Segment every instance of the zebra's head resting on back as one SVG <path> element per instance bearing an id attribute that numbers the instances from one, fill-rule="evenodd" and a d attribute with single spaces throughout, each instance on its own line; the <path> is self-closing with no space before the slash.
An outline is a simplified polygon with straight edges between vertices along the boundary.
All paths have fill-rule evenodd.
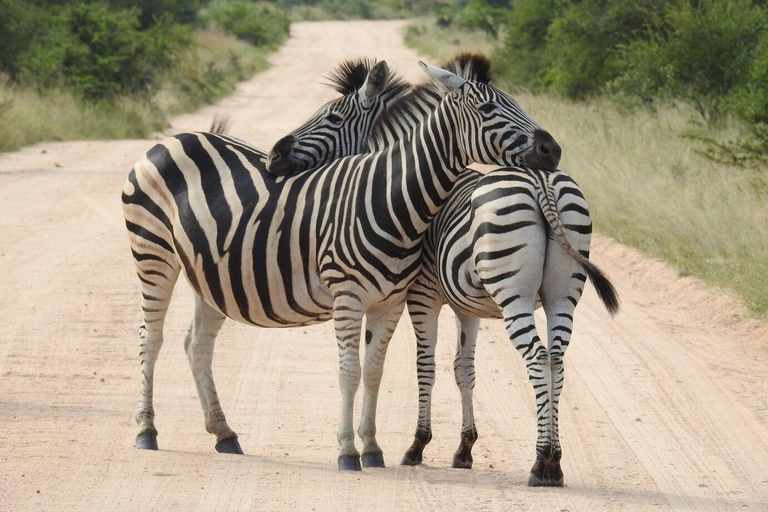
<path id="1" fill-rule="evenodd" d="M 361 153 L 374 119 L 409 89 L 409 85 L 392 72 L 385 61 L 378 61 L 364 58 L 342 62 L 328 77 L 329 85 L 343 96 L 325 104 L 304 124 L 277 142 L 272 149 L 267 160 L 267 170 L 273 175 L 283 175 L 317 167 L 344 156 Z"/>
<path id="2" fill-rule="evenodd" d="M 450 71 L 418 62 L 422 68 L 445 94 L 443 101 L 463 128 L 458 131 L 458 137 L 468 139 L 460 142 L 457 146 L 465 149 L 467 161 L 500 166 L 524 165 L 547 171 L 556 170 L 560 160 L 561 148 L 550 134 L 544 130 L 524 112 L 511 95 L 491 85 L 491 61 L 483 56 L 471 56 L 471 61 L 463 64 L 472 68 L 472 79 L 466 79 Z"/>

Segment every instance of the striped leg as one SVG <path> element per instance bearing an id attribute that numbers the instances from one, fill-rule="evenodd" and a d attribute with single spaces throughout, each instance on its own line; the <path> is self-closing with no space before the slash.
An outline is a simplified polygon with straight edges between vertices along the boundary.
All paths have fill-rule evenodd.
<path id="1" fill-rule="evenodd" d="M 544 308 L 547 316 L 548 342 L 549 349 L 551 385 L 550 392 L 550 418 L 551 448 L 548 456 L 542 459 L 538 457 L 531 474 L 529 484 L 533 485 L 556 486 L 563 486 L 563 475 L 560 464 L 562 453 L 559 437 L 559 399 L 564 383 L 564 354 L 570 342 L 573 323 L 574 304 L 569 301 L 559 301 L 553 304 L 545 304 Z"/>
<path id="2" fill-rule="evenodd" d="M 383 371 L 383 367 L 388 346 L 403 311 L 404 301 L 377 311 L 370 311 L 366 314 L 365 351 L 365 363 L 363 372 L 364 394 L 361 419 L 358 430 L 358 434 L 363 442 L 362 467 L 385 467 L 382 451 L 376 440 L 376 414 L 378 393 Z"/>
<path id="3" fill-rule="evenodd" d="M 417 355 L 416 360 L 419 395 L 419 414 L 413 443 L 406 452 L 401 462 L 402 465 L 417 465 L 422 463 L 424 447 L 432 440 L 431 425 L 431 399 L 435 376 L 435 352 L 437 340 L 438 319 L 442 303 L 434 294 L 436 287 L 432 288 L 426 286 L 419 278 L 409 291 L 407 303 L 409 315 L 417 338 Z"/>
<path id="4" fill-rule="evenodd" d="M 195 296 L 195 308 L 193 320 L 185 341 L 185 349 L 193 375 L 204 414 L 206 431 L 216 435 L 216 450 L 222 453 L 229 453 L 242 454 L 236 433 L 229 427 L 219 401 L 212 373 L 212 364 L 215 341 L 217 335 L 226 318 L 223 314 L 214 309 L 197 296 Z"/>
<path id="5" fill-rule="evenodd" d="M 353 417 L 354 409 L 354 397 L 360 383 L 361 377 L 359 350 L 363 313 L 363 305 L 356 295 L 349 293 L 340 293 L 335 297 L 333 315 L 339 355 L 339 378 L 341 397 L 341 421 L 337 436 L 340 447 L 338 470 L 361 470 L 359 453 L 355 446 L 354 439 Z"/>
<path id="6" fill-rule="evenodd" d="M 137 237 L 132 237 L 131 240 L 138 276 L 141 282 L 143 321 L 139 330 L 140 345 L 139 356 L 142 375 L 142 389 L 137 409 L 136 420 L 139 430 L 135 443 L 136 448 L 157 450 L 157 431 L 154 424 L 153 389 L 154 367 L 163 343 L 163 327 L 173 288 L 181 271 L 172 254 L 163 251 L 163 255 L 153 254 L 159 251 L 158 246 L 146 247 L 147 244 Z"/>
<path id="7" fill-rule="evenodd" d="M 478 437 L 474 419 L 473 404 L 473 393 L 475 382 L 475 368 L 474 361 L 477 336 L 480 322 L 479 318 L 456 313 L 457 332 L 457 352 L 454 364 L 455 379 L 461 393 L 462 405 L 462 418 L 461 441 L 459 447 L 455 452 L 452 467 L 471 469 L 473 461 L 471 453 L 472 448 Z"/>
<path id="8" fill-rule="evenodd" d="M 533 467 L 529 481 L 529 485 L 543 485 L 538 482 L 539 475 L 543 473 L 546 461 L 550 460 L 552 455 L 550 392 L 551 381 L 549 352 L 541 341 L 536 331 L 533 314 L 534 302 L 523 304 L 524 298 L 513 301 L 514 306 L 504 307 L 503 312 L 506 329 L 511 341 L 522 357 L 525 363 L 529 379 L 532 385 L 535 396 L 537 416 L 537 439 L 536 446 L 537 460 Z"/>

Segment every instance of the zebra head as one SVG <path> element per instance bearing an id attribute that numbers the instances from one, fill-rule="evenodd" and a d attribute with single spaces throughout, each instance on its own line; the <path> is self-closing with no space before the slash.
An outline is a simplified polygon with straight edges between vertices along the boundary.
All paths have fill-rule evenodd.
<path id="1" fill-rule="evenodd" d="M 473 79 L 466 79 L 452 72 L 418 62 L 422 68 L 445 94 L 443 101 L 448 102 L 447 107 L 459 124 L 458 137 L 460 150 L 465 152 L 465 161 L 491 165 L 508 166 L 523 165 L 547 171 L 556 170 L 560 160 L 561 148 L 550 134 L 544 130 L 523 111 L 512 96 L 489 84 L 491 76 L 489 59 L 475 55 L 473 64 Z"/>
<path id="2" fill-rule="evenodd" d="M 376 62 L 367 58 L 343 62 L 327 78 L 330 86 L 343 95 L 324 105 L 304 124 L 277 142 L 271 150 L 266 165 L 269 172 L 275 175 L 283 175 L 317 167 L 344 156 L 361 153 L 373 121 L 387 106 L 407 91 L 408 85 L 392 73 L 385 61 Z"/>

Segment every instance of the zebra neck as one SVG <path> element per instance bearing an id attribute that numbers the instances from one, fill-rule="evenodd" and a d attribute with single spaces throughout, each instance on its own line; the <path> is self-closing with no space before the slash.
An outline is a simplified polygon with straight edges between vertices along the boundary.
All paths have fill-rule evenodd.
<path id="1" fill-rule="evenodd" d="M 389 150 L 389 165 L 378 168 L 389 174 L 386 181 L 390 184 L 387 205 L 396 220 L 403 228 L 399 230 L 406 242 L 419 242 L 450 193 L 453 186 L 460 174 L 467 166 L 466 157 L 459 147 L 457 137 L 458 128 L 450 113 L 441 107 L 431 113 L 410 136 L 399 139 Z M 380 201 L 386 200 L 382 194 Z"/>

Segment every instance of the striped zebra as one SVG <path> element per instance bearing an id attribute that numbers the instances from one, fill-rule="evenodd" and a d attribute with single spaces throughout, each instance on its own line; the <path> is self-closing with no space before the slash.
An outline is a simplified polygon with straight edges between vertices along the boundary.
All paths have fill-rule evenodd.
<path id="1" fill-rule="evenodd" d="M 253 209 L 257 198 L 250 175 L 264 169 L 267 154 L 243 141 L 225 135 L 229 120 L 215 118 L 208 133 L 184 133 L 168 139 L 155 146 L 136 164 L 125 185 L 122 199 L 126 225 L 142 291 L 143 321 L 140 330 L 140 362 L 142 370 L 142 389 L 136 420 L 139 425 L 136 448 L 157 449 L 153 403 L 153 384 L 154 366 L 163 342 L 163 326 L 172 291 L 182 268 L 200 263 L 189 258 L 181 242 L 185 240 L 193 258 L 203 257 L 195 248 L 206 242 L 207 232 L 213 230 L 223 234 L 224 223 L 234 226 L 233 212 L 241 217 L 245 209 Z M 409 89 L 409 85 L 390 71 L 385 61 L 375 62 L 369 58 L 343 61 L 327 78 L 329 85 L 342 95 L 324 105 L 304 124 L 313 133 L 294 146 L 299 157 L 286 160 L 299 169 L 328 163 L 352 151 L 360 151 L 359 145 L 350 145 L 361 126 L 370 126 L 375 118 Z M 201 329 L 211 323 L 205 321 L 206 309 L 201 305 L 196 310 L 197 323 L 193 320 L 185 345 L 206 416 L 206 428 L 219 421 L 220 410 L 211 378 L 212 391 L 203 392 L 205 367 L 210 368 L 213 339 L 206 346 Z M 242 453 L 236 438 L 224 429 L 217 445 L 218 451 Z M 172 222 L 185 209 L 192 214 L 191 219 L 174 234 Z M 212 151 L 209 141 L 232 145 L 233 150 L 225 154 Z M 207 222 L 215 225 L 205 225 L 196 220 L 199 208 L 211 208 Z M 184 271 L 195 289 L 199 286 L 196 273 Z M 244 197 L 240 205 L 229 206 L 238 194 Z M 215 251 L 203 249 L 209 262 Z M 342 114 L 346 122 L 340 125 L 336 117 Z M 175 204 L 177 200 L 184 203 L 181 209 Z"/>
<path id="2" fill-rule="evenodd" d="M 524 360 L 536 399 L 537 423 L 536 461 L 529 477 L 528 485 L 562 486 L 563 482 L 558 423 L 559 397 L 564 383 L 563 358 L 571 337 L 574 311 L 588 276 L 611 315 L 618 311 L 618 297 L 611 283 L 588 259 L 592 226 L 587 204 L 578 186 L 569 176 L 559 171 L 551 173 L 523 168 L 503 168 L 484 174 L 476 172 L 464 173 L 425 236 L 422 271 L 408 292 L 407 305 L 417 338 L 417 371 L 419 387 L 419 415 L 414 441 L 401 462 L 407 465 L 421 464 L 423 449 L 431 439 L 431 395 L 434 382 L 438 315 L 446 303 L 455 312 L 458 332 L 454 374 L 462 396 L 462 419 L 461 440 L 453 460 L 453 468 L 472 468 L 471 449 L 478 436 L 474 420 L 472 397 L 475 381 L 474 355 L 480 318 L 503 318 L 509 338 Z M 543 344 L 536 331 L 533 314 L 539 296 L 547 319 L 547 344 Z"/>
<path id="3" fill-rule="evenodd" d="M 162 325 L 176 278 L 182 270 L 195 291 L 195 313 L 185 346 L 205 415 L 206 429 L 217 436 L 217 451 L 242 454 L 235 432 L 229 427 L 217 397 L 211 367 L 215 337 L 226 317 L 260 327 L 293 327 L 334 320 L 338 349 L 342 411 L 339 432 L 339 469 L 360 470 L 360 455 L 355 446 L 352 422 L 354 396 L 362 378 L 364 385 L 363 409 L 358 431 L 363 443 L 363 466 L 384 466 L 383 454 L 376 440 L 375 416 L 379 384 L 388 343 L 404 307 L 406 292 L 420 270 L 421 238 L 461 173 L 472 161 L 493 165 L 514 165 L 541 148 L 534 133 L 538 128 L 505 93 L 482 81 L 467 81 L 450 72 L 420 64 L 445 91 L 444 101 L 404 137 L 379 151 L 341 159 L 312 171 L 279 178 L 266 171 L 264 153 L 230 136 L 203 133 L 177 135 L 152 148 L 134 167 L 123 190 L 124 213 L 141 285 L 144 320 L 140 332 L 143 389 L 137 417 L 140 426 L 137 447 L 157 448 L 151 401 L 153 368 L 162 340 Z M 366 319 L 364 369 L 360 371 L 360 341 L 363 315 Z"/>
<path id="4" fill-rule="evenodd" d="M 562 485 L 557 409 L 563 382 L 562 359 L 570 339 L 574 309 L 581 295 L 587 274 L 593 282 L 600 296 L 612 314 L 618 309 L 618 299 L 612 285 L 588 259 L 591 231 L 591 221 L 586 202 L 577 184 L 563 172 L 548 174 L 531 169 L 512 168 L 496 170 L 485 176 L 475 171 L 466 171 L 457 181 L 444 207 L 437 215 L 425 236 L 422 272 L 408 293 L 408 308 L 418 338 L 417 367 L 420 400 L 419 419 L 414 442 L 401 463 L 411 465 L 421 463 L 423 449 L 431 439 L 430 413 L 438 314 L 443 305 L 449 304 L 456 313 L 459 332 L 454 372 L 462 397 L 463 421 L 461 441 L 453 462 L 454 467 L 470 468 L 472 464 L 471 449 L 477 437 L 473 414 L 472 399 L 475 378 L 474 355 L 479 318 L 505 318 L 511 339 L 525 360 L 537 400 L 539 435 L 537 442 L 537 459 L 529 479 L 529 485 Z M 428 85 L 411 92 L 412 101 L 395 105 L 398 120 L 375 121 L 378 138 L 368 141 L 369 147 L 388 144 L 402 136 L 409 124 L 417 123 L 439 103 L 440 97 L 436 89 Z M 490 80 L 489 61 L 479 56 L 463 53 L 445 66 L 465 78 Z M 535 333 L 532 314 L 538 293 L 542 296 L 549 324 L 548 350 Z M 559 154 L 559 147 L 544 147 L 527 165 L 541 164 L 535 159 Z"/>

